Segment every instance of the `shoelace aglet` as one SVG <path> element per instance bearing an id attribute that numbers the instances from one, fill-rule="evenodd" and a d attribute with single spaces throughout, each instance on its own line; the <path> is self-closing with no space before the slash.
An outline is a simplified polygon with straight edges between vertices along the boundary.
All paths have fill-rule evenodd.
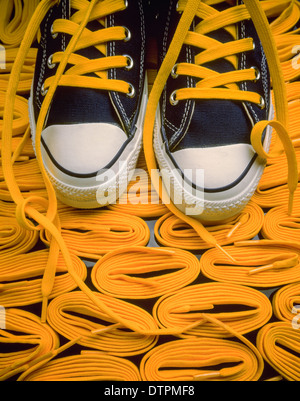
<path id="1" fill-rule="evenodd" d="M 218 244 L 216 242 L 215 247 L 217 248 L 223 253 L 225 254 L 227 258 L 228 258 L 234 263 L 236 263 L 236 260 L 223 248 Z"/>
<path id="2" fill-rule="evenodd" d="M 274 268 L 274 264 L 270 264 L 263 266 L 253 269 L 248 272 L 249 275 L 255 274 L 262 271 L 268 270 Z"/>
<path id="3" fill-rule="evenodd" d="M 233 235 L 233 234 L 240 226 L 246 222 L 248 218 L 247 214 L 243 214 L 240 218 L 240 219 L 228 233 L 226 237 L 229 238 Z"/>
<path id="4" fill-rule="evenodd" d="M 41 320 L 42 323 L 46 323 L 47 317 L 48 301 L 48 297 L 44 296 L 42 302 Z"/>
<path id="5" fill-rule="evenodd" d="M 95 335 L 106 333 L 113 330 L 121 327 L 122 325 L 120 323 L 116 323 L 104 328 L 98 329 L 91 331 L 92 334 L 97 334 Z"/>
<path id="6" fill-rule="evenodd" d="M 193 378 L 194 381 L 206 381 L 208 379 L 213 379 L 221 377 L 221 375 L 220 371 L 210 371 L 212 372 L 208 372 L 197 375 L 196 374 Z"/>

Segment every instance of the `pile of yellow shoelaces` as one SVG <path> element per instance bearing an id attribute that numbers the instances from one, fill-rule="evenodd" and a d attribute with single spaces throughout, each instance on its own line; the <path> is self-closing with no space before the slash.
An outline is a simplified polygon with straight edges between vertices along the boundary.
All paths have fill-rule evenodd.
<path id="1" fill-rule="evenodd" d="M 5 46 L 5 64 L 0 70 L 0 234 L 0 380 L 120 380 L 124 381 L 205 380 L 239 381 L 276 380 L 300 381 L 300 192 L 296 190 L 292 216 L 286 212 L 289 195 L 286 159 L 274 132 L 271 148 L 277 156 L 270 158 L 258 188 L 251 201 L 238 216 L 205 228 L 211 237 L 230 255 L 231 259 L 217 248 L 211 248 L 188 223 L 171 212 L 160 200 L 147 175 L 137 173 L 148 169 L 143 153 L 140 158 L 136 173 L 121 201 L 100 210 L 76 210 L 57 202 L 57 216 L 48 225 L 45 210 L 51 214 L 46 200 L 50 190 L 32 149 L 27 107 L 27 101 L 34 70 L 36 49 L 29 47 L 23 58 L 16 90 L 9 145 L 11 149 L 11 171 L 7 166 L 7 156 L 4 151 L 5 137 L 4 109 L 9 82 L 25 32 L 39 4 L 43 6 L 52 0 L 28 0 L 20 1 L 5 0 L 1 2 L 0 40 Z M 289 132 L 300 165 L 300 63 L 293 49 L 300 44 L 300 30 L 291 30 L 300 19 L 300 3 L 295 0 L 275 0 L 285 9 L 271 24 L 286 86 L 290 124 Z M 140 201 L 136 204 L 124 202 L 131 192 L 138 193 Z M 28 209 L 39 224 L 36 228 L 24 215 Z M 151 90 L 156 71 L 150 68 L 148 74 Z M 60 356 L 65 350 L 69 356 Z M 49 229 L 53 223 L 57 229 Z"/>

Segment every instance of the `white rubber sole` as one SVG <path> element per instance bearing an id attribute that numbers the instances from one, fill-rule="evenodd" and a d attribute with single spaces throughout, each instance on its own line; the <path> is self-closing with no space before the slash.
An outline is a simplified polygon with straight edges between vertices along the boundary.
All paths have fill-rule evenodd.
<path id="1" fill-rule="evenodd" d="M 166 151 L 160 131 L 161 125 L 160 114 L 158 109 L 154 131 L 154 140 L 153 144 L 156 157 L 161 173 L 162 179 L 170 199 L 182 213 L 189 215 L 203 222 L 216 222 L 225 220 L 241 212 L 250 200 L 256 189 L 263 173 L 265 166 L 265 161 L 258 156 L 255 161 L 243 179 L 235 187 L 225 191 L 212 193 L 197 190 L 190 184 L 182 179 L 182 172 L 178 171 Z M 264 149 L 268 150 L 270 145 L 272 129 L 269 125 L 266 131 L 264 143 Z M 272 120 L 274 112 L 271 105 L 270 116 Z"/>
<path id="2" fill-rule="evenodd" d="M 102 207 L 116 202 L 117 200 L 127 189 L 128 184 L 133 176 L 142 146 L 143 126 L 148 97 L 148 86 L 147 77 L 145 77 L 144 89 L 141 101 L 141 106 L 134 137 L 126 147 L 116 162 L 112 165 L 108 171 L 101 173 L 94 177 L 84 178 L 76 178 L 76 184 L 74 178 L 58 170 L 49 157 L 41 143 L 41 153 L 44 167 L 55 190 L 58 199 L 62 202 L 70 206 L 77 208 L 90 209 Z M 29 116 L 32 135 L 33 146 L 35 151 L 36 124 L 34 118 L 32 96 L 29 97 Z"/>

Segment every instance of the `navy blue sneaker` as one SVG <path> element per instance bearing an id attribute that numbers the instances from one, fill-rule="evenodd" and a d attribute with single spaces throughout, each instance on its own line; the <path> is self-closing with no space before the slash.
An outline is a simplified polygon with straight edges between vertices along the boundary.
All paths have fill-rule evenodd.
<path id="1" fill-rule="evenodd" d="M 257 186 L 265 166 L 265 160 L 259 157 L 251 145 L 250 137 L 253 126 L 261 120 L 271 120 L 273 116 L 269 70 L 262 45 L 251 19 L 242 19 L 234 9 L 243 6 L 241 1 L 233 2 L 219 0 L 210 6 L 208 1 L 200 2 L 197 14 L 182 47 L 177 61 L 166 83 L 161 99 L 154 135 L 154 146 L 156 158 L 162 173 L 162 177 L 171 199 L 180 211 L 204 221 L 217 221 L 226 219 L 240 212 L 249 201 Z M 185 6 L 185 1 L 170 0 L 159 4 L 160 21 L 158 26 L 162 28 L 158 42 L 160 63 L 164 60 Z M 264 148 L 268 149 L 271 138 L 271 128 L 267 128 L 263 136 Z"/>
<path id="2" fill-rule="evenodd" d="M 53 96 L 41 136 L 41 151 L 44 166 L 56 191 L 58 199 L 71 206 L 81 208 L 95 208 L 114 202 L 126 189 L 131 176 L 134 172 L 142 143 L 142 128 L 147 98 L 147 84 L 145 76 L 145 29 L 144 0 L 102 0 L 96 2 L 83 32 L 76 44 Z M 82 2 L 84 9 L 79 9 L 80 2 L 69 0 L 62 0 L 49 10 L 41 25 L 36 66 L 29 105 L 33 142 L 35 146 L 36 125 L 40 114 L 41 108 L 71 40 L 75 35 L 87 12 L 89 2 Z"/>

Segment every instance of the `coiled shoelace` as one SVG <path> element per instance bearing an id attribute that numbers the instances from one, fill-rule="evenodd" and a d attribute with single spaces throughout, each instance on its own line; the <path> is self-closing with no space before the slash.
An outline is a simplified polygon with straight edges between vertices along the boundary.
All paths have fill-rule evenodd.
<path id="1" fill-rule="evenodd" d="M 260 231 L 264 221 L 264 215 L 262 209 L 257 205 L 252 202 L 250 202 L 240 214 L 219 224 L 216 224 L 211 226 L 207 225 L 206 230 L 216 239 L 219 244 L 224 245 L 230 244 L 236 241 L 240 241 L 250 239 L 256 236 Z M 188 224 L 183 220 L 179 219 L 175 214 L 168 213 L 157 220 L 154 228 L 157 241 L 164 246 L 177 247 L 189 250 L 199 250 L 209 248 L 208 244 L 200 238 L 197 232 Z"/>
<path id="2" fill-rule="evenodd" d="M 290 323 L 284 322 L 274 322 L 266 325 L 260 330 L 257 336 L 257 347 L 264 358 L 269 364 L 287 380 L 294 381 L 300 381 L 300 373 L 299 364 L 300 360 L 299 356 L 300 352 L 300 330 L 295 330 Z"/>
<path id="3" fill-rule="evenodd" d="M 141 379 L 138 368 L 133 363 L 128 360 L 108 355 L 103 352 L 91 351 L 81 351 L 81 354 L 58 359 L 50 362 L 38 370 L 31 373 L 22 375 L 19 380 L 28 381 L 112 381 L 141 381 Z"/>
<path id="4" fill-rule="evenodd" d="M 272 302 L 274 313 L 278 319 L 288 322 L 292 322 L 297 330 L 300 328 L 300 283 L 299 281 L 293 284 L 287 285 L 279 289 L 274 295 Z"/>
<path id="5" fill-rule="evenodd" d="M 297 202 L 295 206 L 293 215 L 288 215 L 285 208 L 281 206 L 279 207 L 273 208 L 267 212 L 264 219 L 264 223 L 261 232 L 264 237 L 268 239 L 279 240 L 283 238 L 288 241 L 296 242 L 300 240 L 299 230 L 300 214 L 300 203 Z"/>
<path id="6" fill-rule="evenodd" d="M 236 262 L 230 262 L 217 250 L 212 249 L 205 252 L 200 259 L 201 269 L 202 274 L 211 279 L 226 283 L 233 283 L 261 288 L 271 288 L 295 282 L 296 277 L 300 278 L 300 248 L 299 243 L 292 243 L 289 241 L 279 241 L 265 240 L 255 241 L 251 241 L 239 242 L 228 248 L 228 252 L 233 256 Z"/>
<path id="7" fill-rule="evenodd" d="M 45 356 L 59 347 L 59 340 L 57 334 L 46 324 L 41 324 L 40 319 L 31 313 L 16 309 L 6 309 L 5 314 L 5 320 L 6 326 L 5 330 L 0 330 L 0 345 L 5 345 L 6 349 L 0 353 L 0 381 L 5 380 L 17 374 L 26 370 L 38 362 L 41 357 Z M 26 348 L 18 352 L 9 352 L 9 344 L 20 344 Z"/>
<path id="8" fill-rule="evenodd" d="M 138 299 L 142 299 L 153 298 L 173 291 L 192 283 L 198 276 L 200 272 L 200 265 L 198 259 L 192 254 L 183 250 L 166 248 L 132 247 L 111 252 L 107 254 L 94 265 L 91 277 L 94 285 L 100 292 L 117 298 Z"/>
<path id="9" fill-rule="evenodd" d="M 148 381 L 190 381 L 194 380 L 213 381 L 257 381 L 261 375 L 263 363 L 256 353 L 245 345 L 228 340 L 206 337 L 200 338 L 186 339 L 173 341 L 160 345 L 146 354 L 141 361 L 140 372 L 143 380 Z"/>
<path id="10" fill-rule="evenodd" d="M 153 335 L 141 335 L 137 332 L 129 331 L 116 320 L 114 320 L 103 311 L 96 307 L 92 301 L 82 292 L 75 291 L 70 293 L 59 296 L 50 302 L 48 309 L 48 321 L 51 327 L 66 338 L 72 340 L 79 339 L 78 344 L 100 351 L 105 350 L 106 353 L 116 356 L 127 356 L 136 355 L 145 352 L 150 349 L 156 344 L 158 337 Z M 139 327 L 139 331 L 149 332 L 156 331 L 157 327 L 151 315 L 144 310 L 134 305 L 128 303 L 124 301 L 115 299 L 99 293 L 94 294 L 103 303 L 109 306 L 117 315 L 121 315 L 125 321 L 130 321 L 132 325 Z"/>
<path id="11" fill-rule="evenodd" d="M 182 334 L 181 337 L 190 336 L 206 336 L 219 338 L 233 335 L 222 327 L 217 327 L 206 319 L 203 315 L 209 315 L 222 322 L 239 334 L 245 334 L 258 328 L 267 323 L 272 315 L 272 307 L 268 298 L 260 292 L 254 289 L 234 284 L 213 282 L 214 283 L 196 284 L 176 291 L 169 295 L 162 296 L 155 304 L 153 310 L 153 315 L 159 326 L 164 327 L 183 327 L 194 322 L 194 327 Z"/>
<path id="12" fill-rule="evenodd" d="M 72 208 L 64 207 L 58 211 L 60 221 L 62 238 L 70 251 L 78 256 L 87 258 L 96 259 L 108 252 L 121 247 L 136 246 L 146 246 L 150 237 L 150 231 L 146 222 L 138 217 L 128 215 L 114 211 L 100 209 L 91 211 L 83 210 L 77 210 Z M 49 237 L 45 231 L 45 236 L 42 237 L 45 243 L 49 245 Z"/>
<path id="13" fill-rule="evenodd" d="M 26 305 L 31 305 L 41 303 L 43 299 L 43 295 L 41 290 L 42 286 L 42 278 L 49 258 L 49 254 L 48 250 L 44 250 L 15 256 L 0 257 L 0 282 L 5 284 L 0 284 L 0 304 L 4 307 L 18 307 Z M 65 262 L 60 254 L 55 267 L 57 273 L 49 299 L 54 298 L 59 295 L 73 290 L 77 287 L 76 284 L 68 272 L 64 263 Z M 84 281 L 87 276 L 87 269 L 85 264 L 78 258 L 72 254 L 74 268 L 79 277 Z"/>

